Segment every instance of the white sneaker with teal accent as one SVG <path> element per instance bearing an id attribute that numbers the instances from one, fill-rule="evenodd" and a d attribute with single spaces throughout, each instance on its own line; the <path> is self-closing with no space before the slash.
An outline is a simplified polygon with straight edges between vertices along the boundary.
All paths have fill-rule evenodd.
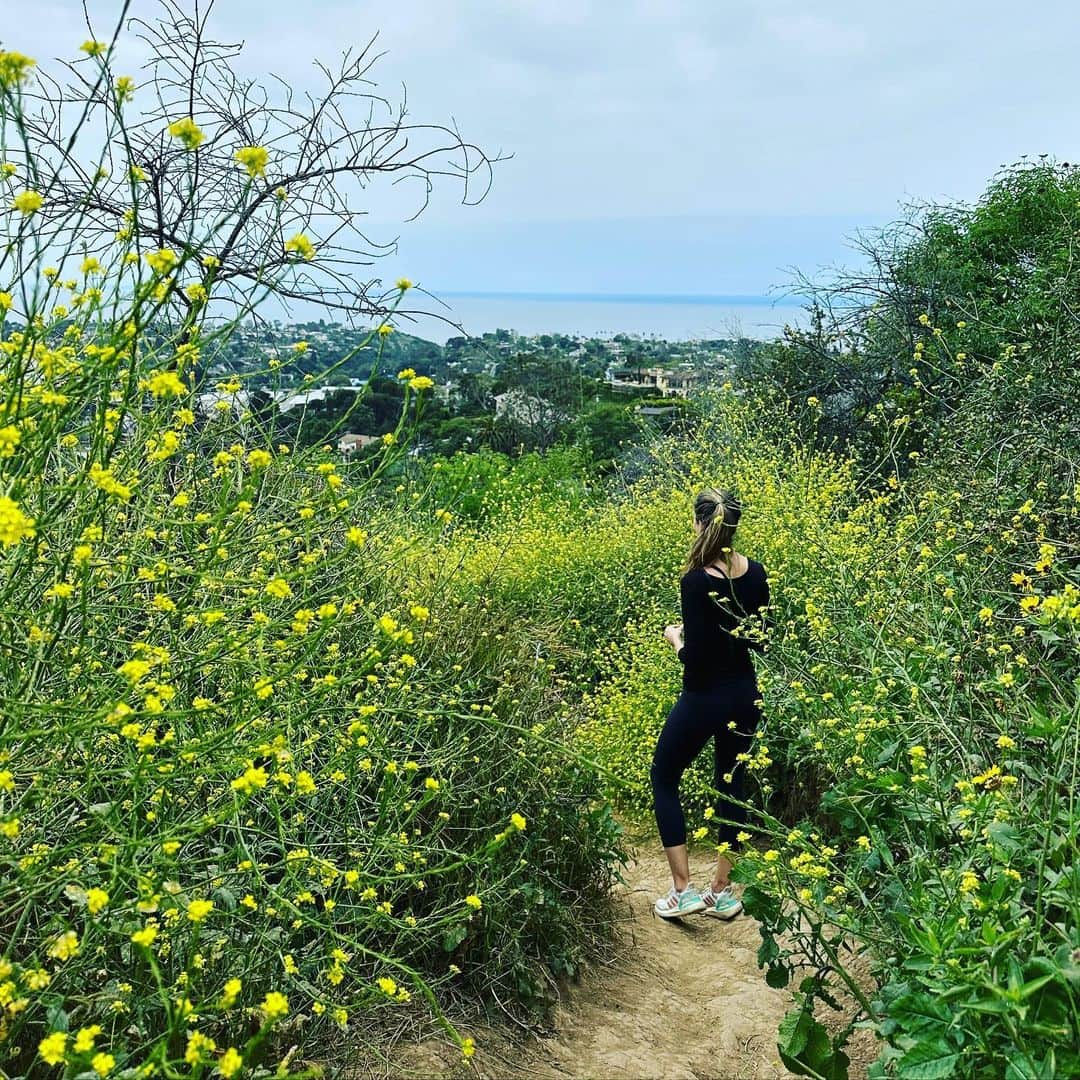
<path id="1" fill-rule="evenodd" d="M 699 892 L 691 883 L 686 888 L 680 892 L 673 886 L 666 895 L 655 902 L 654 909 L 655 914 L 665 918 L 676 918 L 704 911 L 706 907 L 706 903 Z"/>
<path id="2" fill-rule="evenodd" d="M 715 894 L 710 886 L 701 897 L 705 906 L 703 912 L 707 915 L 726 920 L 733 918 L 743 910 L 742 902 L 734 894 L 729 885 Z"/>

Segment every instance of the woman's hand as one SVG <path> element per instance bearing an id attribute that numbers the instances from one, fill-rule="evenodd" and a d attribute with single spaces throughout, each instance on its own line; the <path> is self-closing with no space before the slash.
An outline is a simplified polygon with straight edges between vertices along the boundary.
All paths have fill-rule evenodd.
<path id="1" fill-rule="evenodd" d="M 682 623 L 665 626 L 664 637 L 672 646 L 676 652 L 682 647 L 683 643 L 682 637 L 683 627 Z"/>

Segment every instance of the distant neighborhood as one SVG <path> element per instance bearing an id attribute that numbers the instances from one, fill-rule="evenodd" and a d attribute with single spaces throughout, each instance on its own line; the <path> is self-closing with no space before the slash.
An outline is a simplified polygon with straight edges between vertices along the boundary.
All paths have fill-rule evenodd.
<path id="1" fill-rule="evenodd" d="M 429 376 L 435 385 L 426 391 L 419 421 L 423 431 L 412 452 L 449 452 L 463 445 L 549 446 L 600 409 L 624 410 L 637 399 L 650 402 L 629 412 L 656 419 L 677 413 L 675 406 L 657 407 L 656 399 L 689 399 L 703 387 L 729 379 L 741 355 L 760 346 L 758 342 L 723 340 L 670 342 L 622 334 L 610 339 L 553 334 L 525 336 L 504 329 L 473 338 L 451 338 L 444 346 L 400 332 L 375 340 L 369 330 L 322 322 L 265 325 L 236 333 L 227 354 L 218 354 L 208 368 L 196 398 L 196 411 L 204 421 L 226 414 L 242 425 L 254 418 L 273 423 L 303 443 L 329 442 L 343 458 L 362 459 L 397 425 L 406 395 L 398 371 Z"/>

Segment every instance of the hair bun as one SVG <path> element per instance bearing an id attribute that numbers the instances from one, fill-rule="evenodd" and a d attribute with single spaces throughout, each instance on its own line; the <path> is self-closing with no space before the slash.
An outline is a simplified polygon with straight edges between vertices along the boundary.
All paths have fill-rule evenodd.
<path id="1" fill-rule="evenodd" d="M 719 511 L 719 517 L 723 524 L 735 527 L 738 523 L 742 509 L 740 500 L 734 492 L 724 490 L 716 492 L 717 498 L 713 516 L 713 520 L 717 520 L 717 511 Z"/>

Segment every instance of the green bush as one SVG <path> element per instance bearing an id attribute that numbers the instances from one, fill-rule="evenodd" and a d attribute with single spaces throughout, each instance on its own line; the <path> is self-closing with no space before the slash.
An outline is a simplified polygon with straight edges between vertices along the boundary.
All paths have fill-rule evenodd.
<path id="1" fill-rule="evenodd" d="M 324 1050 L 349 1026 L 389 1030 L 408 1001 L 436 1015 L 468 1053 L 445 1009 L 460 999 L 543 1006 L 557 977 L 573 972 L 606 935 L 603 906 L 620 853 L 618 834 L 593 772 L 564 750 L 546 624 L 506 615 L 465 568 L 450 564 L 462 527 L 444 507 L 415 511 L 424 494 L 404 472 L 394 500 L 382 480 L 406 458 L 411 405 L 432 381 L 401 371 L 402 419 L 371 470 L 355 470 L 324 448 L 276 443 L 250 413 L 232 407 L 240 376 L 219 384 L 225 407 L 200 420 L 192 407 L 197 374 L 238 325 L 208 322 L 223 222 L 215 220 L 174 247 L 153 243 L 140 187 L 125 179 L 130 223 L 97 254 L 50 269 L 54 229 L 77 229 L 80 210 L 52 204 L 46 164 L 16 139 L 4 155 L 18 162 L 2 219 L 6 254 L 0 262 L 0 377 L 5 403 L 0 429 L 0 609 L 0 1044 L 11 1075 L 44 1075 L 61 1063 L 69 1075 L 196 1075 L 274 1065 L 287 1045 Z M 18 132 L 27 59 L 0 52 L 4 139 Z M 304 244 L 293 240 L 280 274 L 306 273 Z M 176 155 L 199 152 L 190 121 L 176 128 Z M 524 478 L 527 487 L 557 473 L 555 458 Z M 120 91 L 102 106 L 124 131 Z M 252 196 L 255 174 L 239 182 L 241 201 Z"/>

